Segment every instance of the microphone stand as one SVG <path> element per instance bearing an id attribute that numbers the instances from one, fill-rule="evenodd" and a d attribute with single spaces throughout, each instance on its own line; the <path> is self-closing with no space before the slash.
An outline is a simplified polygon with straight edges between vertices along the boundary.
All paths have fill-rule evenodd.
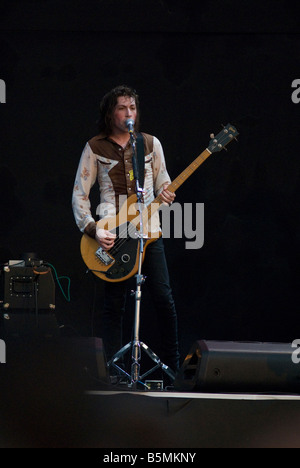
<path id="1" fill-rule="evenodd" d="M 130 142 L 132 147 L 133 155 L 132 159 L 133 165 L 133 172 L 136 185 L 137 202 L 140 220 L 140 231 L 137 235 L 139 242 L 139 251 L 138 271 L 136 275 L 136 291 L 132 293 L 135 295 L 135 309 L 134 332 L 133 341 L 124 346 L 120 351 L 118 351 L 108 363 L 108 367 L 112 366 L 131 380 L 129 386 L 133 389 L 137 389 L 138 384 L 141 384 L 147 391 L 148 389 L 147 385 L 142 382 L 143 379 L 157 369 L 161 368 L 170 378 L 173 382 L 175 379 L 175 373 L 167 365 L 163 364 L 157 355 L 145 344 L 139 341 L 140 316 L 140 312 L 142 292 L 142 285 L 145 281 L 145 277 L 142 274 L 142 262 L 144 250 L 144 240 L 145 238 L 142 211 L 143 213 L 143 189 L 139 184 L 139 179 L 137 159 L 136 148 L 136 141 L 133 130 L 133 126 L 129 125 Z M 140 375 L 141 350 L 145 350 L 146 354 L 157 364 L 141 376 Z M 132 357 L 131 374 L 129 374 L 116 364 L 119 359 L 130 350 L 130 346 L 132 350 Z"/>
<path id="2" fill-rule="evenodd" d="M 143 209 L 142 205 L 143 203 L 143 188 L 139 184 L 139 179 L 136 149 L 136 140 L 132 130 L 130 130 L 130 140 L 133 152 L 132 163 L 133 161 L 133 173 L 136 185 L 137 201 L 140 220 L 140 232 L 138 236 L 139 242 L 139 254 L 138 271 L 136 277 L 135 307 L 134 334 L 132 348 L 131 380 L 133 388 L 136 388 L 137 383 L 139 380 L 140 373 L 141 345 L 139 339 L 140 315 L 140 311 L 142 292 L 141 288 L 143 283 L 145 282 L 145 278 L 142 274 L 142 261 L 144 249 L 144 230 L 142 213 Z"/>

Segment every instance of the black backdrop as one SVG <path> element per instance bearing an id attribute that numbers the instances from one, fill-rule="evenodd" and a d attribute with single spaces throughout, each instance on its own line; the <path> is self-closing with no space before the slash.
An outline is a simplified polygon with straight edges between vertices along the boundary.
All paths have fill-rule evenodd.
<path id="1" fill-rule="evenodd" d="M 299 77 L 300 38 L 297 2 L 265 2 L 168 0 L 26 1 L 1 1 L 0 12 L 0 78 L 6 82 L 6 103 L 0 104 L 1 139 L 0 188 L 1 219 L 0 230 L 1 263 L 11 259 L 18 259 L 23 252 L 34 251 L 44 260 L 54 265 L 58 273 L 71 278 L 71 301 L 67 302 L 57 287 L 57 320 L 83 336 L 100 335 L 97 310 L 101 310 L 103 284 L 87 273 L 79 252 L 80 234 L 75 224 L 71 208 L 71 194 L 79 158 L 86 141 L 95 134 L 98 105 L 103 94 L 117 84 L 126 83 L 136 88 L 140 96 L 142 111 L 142 130 L 156 135 L 163 144 L 170 175 L 173 179 L 207 146 L 211 132 L 217 133 L 227 121 L 236 125 L 240 133 L 239 142 L 231 144 L 228 149 L 209 158 L 178 192 L 177 201 L 183 203 L 205 203 L 205 244 L 200 250 L 185 250 L 185 239 L 170 239 L 165 242 L 172 283 L 178 311 L 182 358 L 196 339 L 288 341 L 298 338 L 299 288 L 299 138 L 300 106 L 292 102 L 292 82 Z M 150 299 L 145 288 L 142 305 L 141 339 L 159 352 Z M 133 318 L 133 300 L 129 298 L 125 340 L 129 340 Z M 97 207 L 97 193 L 93 192 L 94 207 Z"/>

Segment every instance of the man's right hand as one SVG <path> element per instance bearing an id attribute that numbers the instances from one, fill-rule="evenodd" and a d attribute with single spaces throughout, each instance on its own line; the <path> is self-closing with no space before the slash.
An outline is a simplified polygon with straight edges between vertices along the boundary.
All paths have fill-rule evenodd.
<path id="1" fill-rule="evenodd" d="M 100 229 L 96 229 L 96 233 L 95 238 L 101 247 L 105 250 L 110 250 L 114 245 L 114 241 L 116 237 L 116 235 L 111 233 L 110 231 L 99 228 Z"/>

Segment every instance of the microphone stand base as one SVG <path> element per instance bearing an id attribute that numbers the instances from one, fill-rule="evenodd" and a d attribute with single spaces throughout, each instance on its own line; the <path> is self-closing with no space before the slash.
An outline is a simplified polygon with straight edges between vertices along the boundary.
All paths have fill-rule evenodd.
<path id="1" fill-rule="evenodd" d="M 176 376 L 173 370 L 161 361 L 159 357 L 143 342 L 139 342 L 140 349 L 146 353 L 150 359 L 154 362 L 154 366 L 141 375 L 138 375 L 133 378 L 128 372 L 118 365 L 118 361 L 127 353 L 132 349 L 132 343 L 130 342 L 117 352 L 113 357 L 107 364 L 109 369 L 116 369 L 120 375 L 120 380 L 123 376 L 127 382 L 127 387 L 133 390 L 138 390 L 139 387 L 141 387 L 145 390 L 150 390 L 149 386 L 143 382 L 143 380 L 157 370 L 160 369 L 168 376 L 168 380 L 172 383 L 174 382 Z"/>

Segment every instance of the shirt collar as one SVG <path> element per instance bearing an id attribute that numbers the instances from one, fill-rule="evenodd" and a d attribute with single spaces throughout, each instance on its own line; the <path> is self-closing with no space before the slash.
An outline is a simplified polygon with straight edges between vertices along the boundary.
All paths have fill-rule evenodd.
<path id="1" fill-rule="evenodd" d="M 102 132 L 96 136 L 96 139 L 99 140 L 107 139 L 108 137 L 106 133 Z"/>

